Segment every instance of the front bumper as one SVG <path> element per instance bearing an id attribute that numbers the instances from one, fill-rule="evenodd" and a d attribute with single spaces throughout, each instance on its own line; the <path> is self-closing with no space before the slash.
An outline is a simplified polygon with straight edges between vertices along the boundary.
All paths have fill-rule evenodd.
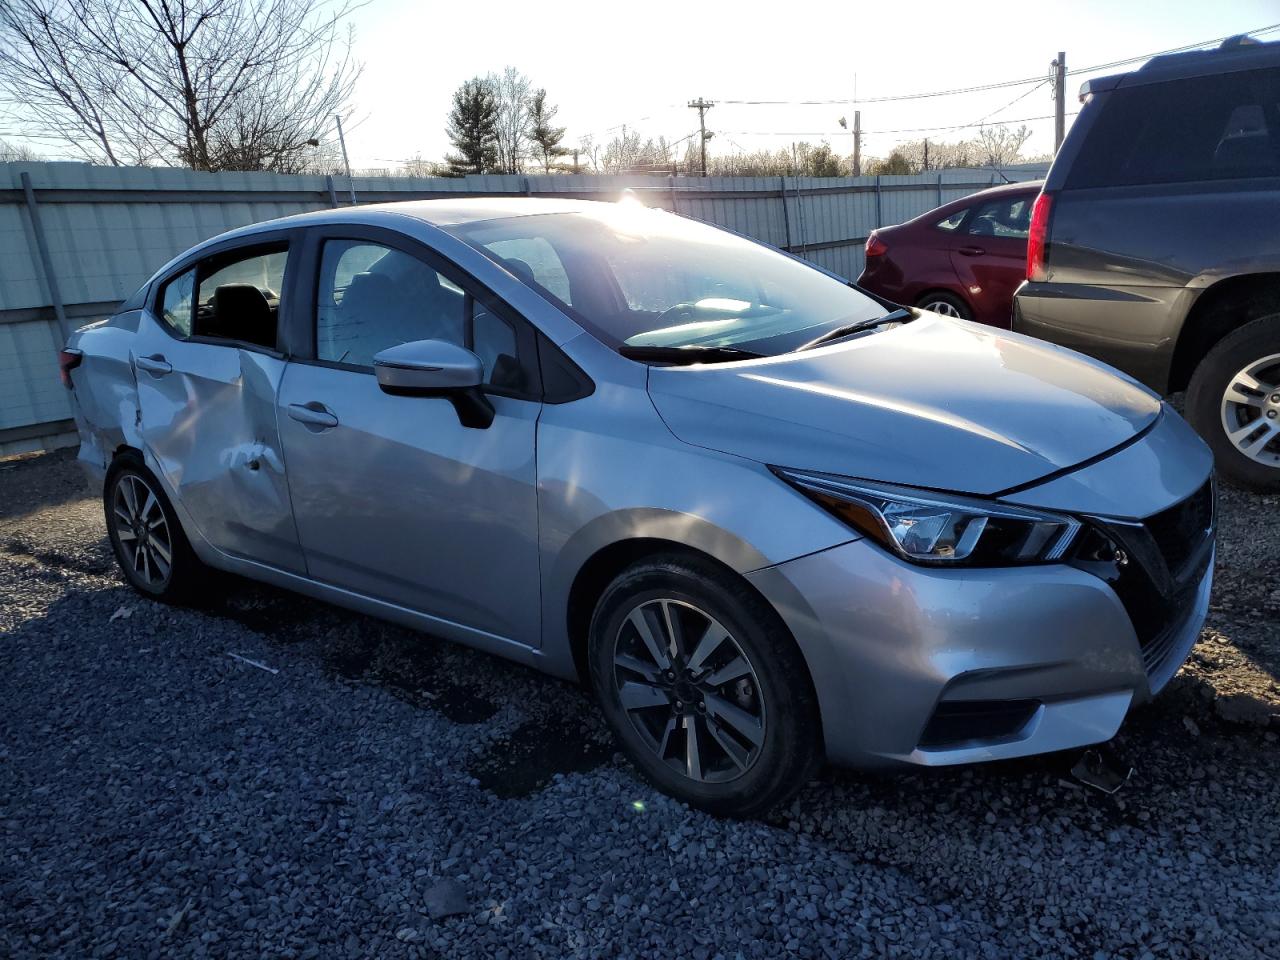
<path id="1" fill-rule="evenodd" d="M 748 577 L 780 613 L 800 644 L 816 686 L 828 759 L 835 763 L 862 766 L 900 763 L 942 765 L 1009 758 L 1080 747 L 1114 737 L 1132 703 L 1148 700 L 1177 670 L 1195 642 L 1206 614 L 1212 578 L 1210 562 L 1183 617 L 1171 627 L 1162 656 L 1148 668 L 1133 623 L 1116 593 L 1100 578 L 1068 565 L 951 570 L 910 565 L 863 539 L 753 573 Z M 959 707 L 1020 703 L 990 727 L 954 725 L 957 736 L 939 735 L 939 718 L 954 720 Z"/>

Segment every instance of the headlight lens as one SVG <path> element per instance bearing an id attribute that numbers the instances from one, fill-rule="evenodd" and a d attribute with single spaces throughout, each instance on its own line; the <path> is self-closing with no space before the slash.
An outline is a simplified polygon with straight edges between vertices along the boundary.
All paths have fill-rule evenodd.
<path id="1" fill-rule="evenodd" d="M 919 563 L 945 565 L 996 566 L 1057 561 L 1065 554 L 1082 524 L 1072 517 L 955 495 L 940 494 L 892 485 L 876 484 L 825 474 L 774 468 L 774 472 L 842 521 L 906 559 Z"/>

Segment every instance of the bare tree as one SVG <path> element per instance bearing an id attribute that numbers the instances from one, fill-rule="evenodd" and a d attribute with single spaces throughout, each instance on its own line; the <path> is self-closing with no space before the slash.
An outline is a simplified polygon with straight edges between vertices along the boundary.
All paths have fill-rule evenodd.
<path id="1" fill-rule="evenodd" d="M 487 78 L 493 89 L 497 104 L 497 172 L 509 174 L 522 173 L 528 145 L 528 127 L 531 85 L 529 79 L 516 68 L 508 65 L 500 75 L 491 75 Z"/>
<path id="2" fill-rule="evenodd" d="M 552 161 L 570 152 L 560 144 L 567 128 L 554 126 L 554 121 L 559 108 L 548 103 L 546 89 L 540 88 L 531 95 L 529 102 L 529 113 L 527 134 L 537 155 L 541 160 L 545 173 L 551 173 Z"/>
<path id="3" fill-rule="evenodd" d="M 17 161 L 30 162 L 42 161 L 44 157 L 30 147 L 19 145 L 14 145 L 0 138 L 0 162 L 13 162 Z"/>
<path id="4" fill-rule="evenodd" d="M 982 165 L 997 168 L 1017 162 L 1023 147 L 1032 134 L 1031 130 L 1024 124 L 1015 129 L 1011 129 L 1005 124 L 981 127 L 974 143 L 977 150 L 977 158 Z"/>
<path id="5" fill-rule="evenodd" d="M 351 57 L 351 34 L 343 23 L 353 8 L 349 1 L 333 7 L 325 0 L 0 0 L 0 84 L 10 122 L 36 122 L 45 134 L 64 141 L 72 151 L 92 161 L 179 164 L 202 170 L 267 170 L 293 172 L 310 166 L 315 142 L 350 99 L 360 67 Z"/>

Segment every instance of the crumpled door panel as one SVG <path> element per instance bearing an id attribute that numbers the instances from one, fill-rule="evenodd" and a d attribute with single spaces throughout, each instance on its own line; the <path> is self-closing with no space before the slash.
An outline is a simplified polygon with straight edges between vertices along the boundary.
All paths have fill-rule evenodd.
<path id="1" fill-rule="evenodd" d="M 276 417 L 276 394 L 286 361 L 234 346 L 175 340 L 157 329 L 158 340 L 141 332 L 135 358 L 162 356 L 173 370 L 159 375 L 136 368 L 142 439 L 205 540 L 223 552 L 295 571 L 305 571 L 290 505 Z"/>

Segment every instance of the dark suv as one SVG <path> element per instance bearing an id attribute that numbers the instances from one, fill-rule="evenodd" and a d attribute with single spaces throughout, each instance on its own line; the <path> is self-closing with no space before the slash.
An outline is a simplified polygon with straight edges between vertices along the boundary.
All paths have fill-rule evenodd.
<path id="1" fill-rule="evenodd" d="M 1015 298 L 1014 329 L 1095 355 L 1165 394 L 1187 389 L 1186 415 L 1212 448 L 1221 472 L 1242 485 L 1261 490 L 1280 490 L 1280 43 L 1259 44 L 1238 37 L 1215 50 L 1156 57 L 1135 72 L 1088 81 L 1081 90 L 1082 110 L 1058 154 L 1033 210 L 1027 260 L 1027 278 Z"/>

